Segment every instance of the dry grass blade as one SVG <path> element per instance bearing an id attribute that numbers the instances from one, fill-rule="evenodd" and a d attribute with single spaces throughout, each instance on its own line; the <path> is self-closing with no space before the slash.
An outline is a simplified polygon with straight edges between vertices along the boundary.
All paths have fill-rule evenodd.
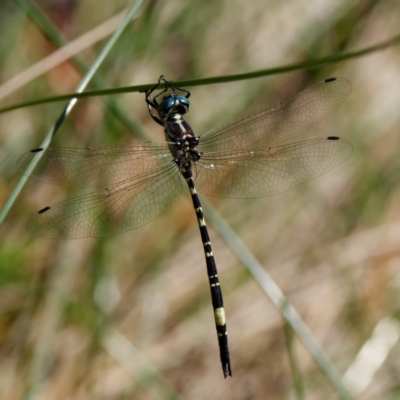
<path id="1" fill-rule="evenodd" d="M 126 9 L 98 26 L 82 35 L 78 38 L 70 42 L 64 46 L 17 75 L 1 85 L 0 86 L 0 101 L 15 91 L 23 87 L 36 78 L 46 73 L 53 68 L 62 63 L 98 42 L 112 34 L 120 25 L 126 13 Z"/>

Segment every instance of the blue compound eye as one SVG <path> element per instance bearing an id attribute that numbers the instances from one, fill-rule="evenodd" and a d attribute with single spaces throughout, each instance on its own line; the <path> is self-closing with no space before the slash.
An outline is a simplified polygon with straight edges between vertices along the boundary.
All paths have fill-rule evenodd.
<path id="1" fill-rule="evenodd" d="M 185 114 L 188 112 L 190 104 L 189 100 L 183 96 L 172 95 L 164 98 L 161 102 L 158 107 L 158 112 L 162 118 L 169 113 L 171 115 L 176 114 Z"/>
<path id="2" fill-rule="evenodd" d="M 173 106 L 175 102 L 175 97 L 171 96 L 167 96 L 169 97 L 164 98 L 160 104 L 159 103 L 158 110 L 159 112 L 164 113 L 168 112 Z"/>
<path id="3" fill-rule="evenodd" d="M 186 105 L 188 108 L 190 104 L 189 99 L 183 96 L 176 96 L 176 98 L 182 105 Z"/>

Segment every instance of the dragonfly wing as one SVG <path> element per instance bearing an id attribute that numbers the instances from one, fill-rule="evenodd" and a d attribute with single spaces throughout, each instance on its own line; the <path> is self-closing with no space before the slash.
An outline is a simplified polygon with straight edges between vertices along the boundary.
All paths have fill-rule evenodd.
<path id="1" fill-rule="evenodd" d="M 39 181 L 52 184 L 58 184 L 75 187 L 105 187 L 142 174 L 160 165 L 160 162 L 167 162 L 171 160 L 171 155 L 167 143 L 160 143 L 144 142 L 136 145 L 108 146 L 93 148 L 68 148 L 50 147 L 43 149 L 35 149 L 24 154 L 17 162 L 18 169 L 25 174 Z M 31 166 L 31 161 L 36 157 L 36 165 Z"/>
<path id="2" fill-rule="evenodd" d="M 311 180 L 325 173 L 340 164 L 352 154 L 352 144 L 344 139 L 336 137 L 327 138 L 320 138 L 294 143 L 272 147 L 265 151 L 242 150 L 234 152 L 205 153 L 196 165 L 196 186 L 200 192 L 212 196 L 232 198 L 256 198 L 278 194 L 292 189 L 300 184 Z"/>
<path id="3" fill-rule="evenodd" d="M 328 116 L 342 104 L 351 92 L 351 83 L 344 78 L 330 78 L 302 92 L 289 100 L 279 102 L 272 107 L 265 108 L 227 123 L 200 136 L 200 142 L 198 147 L 200 152 L 232 151 L 244 148 L 246 149 L 263 150 L 299 135 L 310 129 L 320 121 Z"/>
<path id="4" fill-rule="evenodd" d="M 29 229 L 34 236 L 53 239 L 62 239 L 105 236 L 119 233 L 136 228 L 146 224 L 156 218 L 173 205 L 179 196 L 182 188 L 179 171 L 175 163 L 171 161 L 170 163 L 154 169 L 136 178 L 132 178 L 105 189 L 73 198 L 42 209 L 30 220 Z"/>

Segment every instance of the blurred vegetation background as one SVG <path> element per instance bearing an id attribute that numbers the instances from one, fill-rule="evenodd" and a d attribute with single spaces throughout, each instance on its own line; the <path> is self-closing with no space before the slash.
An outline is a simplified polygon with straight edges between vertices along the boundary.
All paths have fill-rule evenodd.
<path id="1" fill-rule="evenodd" d="M 39 209 L 77 194 L 77 190 L 29 181 L 0 228 L 0 399 L 140 399 L 161 398 L 208 399 L 300 399 L 303 392 L 295 387 L 282 316 L 213 227 L 209 227 L 225 301 L 234 378 L 223 380 L 220 363 L 202 246 L 190 198 L 183 195 L 169 211 L 143 228 L 108 238 L 56 241 L 32 238 L 27 231 L 28 220 Z M 199 134 L 230 119 L 285 99 L 328 77 L 339 76 L 351 81 L 354 89 L 348 100 L 332 115 L 300 139 L 337 134 L 351 141 L 355 149 L 351 158 L 328 174 L 279 196 L 253 200 L 209 199 L 282 289 L 349 384 L 358 399 L 398 399 L 400 395 L 400 321 L 400 157 L 400 51 L 396 46 L 384 51 L 313 70 L 305 70 L 244 81 L 189 88 L 192 94 L 188 120 Z M 395 0 L 256 1 L 220 0 L 196 2 L 178 1 L 146 1 L 101 66 L 98 74 L 109 88 L 152 83 L 162 74 L 172 81 L 249 72 L 370 47 L 399 34 L 400 4 Z M 52 68 L 48 57 L 59 48 L 21 7 L 25 1 L 0 1 L 0 106 L 73 91 L 83 75 L 80 69 L 68 59 Z M 68 41 L 90 39 L 77 55 L 89 67 L 118 23 L 113 18 L 132 4 L 125 0 L 109 2 L 62 0 L 33 2 Z M 5 203 L 20 177 L 14 165 L 24 152 L 39 145 L 63 109 L 63 103 L 51 103 L 0 114 L 0 206 Z M 80 100 L 53 141 L 53 145 L 76 147 L 132 143 L 140 129 L 130 130 L 111 112 L 106 96 Z M 298 338 L 292 345 L 307 399 L 337 398 L 336 392 Z M 163 141 L 163 130 L 149 118 L 143 94 L 131 93 L 112 97 L 152 140 Z M 36 75 L 31 68 L 41 61 Z"/>

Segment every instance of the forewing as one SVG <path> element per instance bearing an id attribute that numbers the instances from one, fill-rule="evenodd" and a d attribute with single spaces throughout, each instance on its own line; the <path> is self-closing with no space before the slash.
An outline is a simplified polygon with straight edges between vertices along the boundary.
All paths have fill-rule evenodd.
<path id="1" fill-rule="evenodd" d="M 170 207 L 177 199 L 181 191 L 181 186 L 179 171 L 175 163 L 171 162 L 153 169 L 137 177 L 128 179 L 108 188 L 64 201 L 43 209 L 36 214 L 30 222 L 29 229 L 34 236 L 53 239 L 60 239 L 107 236 L 138 228 L 156 218 Z"/>
<path id="2" fill-rule="evenodd" d="M 330 78 L 302 92 L 298 95 L 286 101 L 282 101 L 271 107 L 265 108 L 227 123 L 200 136 L 200 142 L 198 147 L 200 152 L 233 151 L 242 149 L 263 150 L 299 135 L 310 129 L 321 120 L 328 116 L 342 104 L 351 92 L 351 83 L 343 78 Z"/>
<path id="3" fill-rule="evenodd" d="M 172 159 L 167 143 L 144 142 L 139 144 L 119 146 L 108 146 L 93 148 L 70 148 L 50 147 L 43 149 L 36 149 L 24 154 L 17 163 L 18 169 L 25 174 L 39 181 L 52 184 L 58 184 L 75 187 L 105 187 L 140 175 L 160 165 L 160 162 L 168 162 Z M 29 167 L 32 160 L 36 155 L 38 164 L 33 168 Z"/>
<path id="4" fill-rule="evenodd" d="M 352 144 L 343 138 L 334 137 L 315 139 L 294 143 L 272 147 L 265 151 L 254 151 L 244 150 L 233 152 L 219 152 L 203 154 L 202 158 L 196 164 L 196 186 L 199 191 L 210 196 L 233 198 L 256 198 L 278 194 L 290 190 L 303 183 L 311 180 L 325 173 L 340 164 L 352 154 Z"/>

